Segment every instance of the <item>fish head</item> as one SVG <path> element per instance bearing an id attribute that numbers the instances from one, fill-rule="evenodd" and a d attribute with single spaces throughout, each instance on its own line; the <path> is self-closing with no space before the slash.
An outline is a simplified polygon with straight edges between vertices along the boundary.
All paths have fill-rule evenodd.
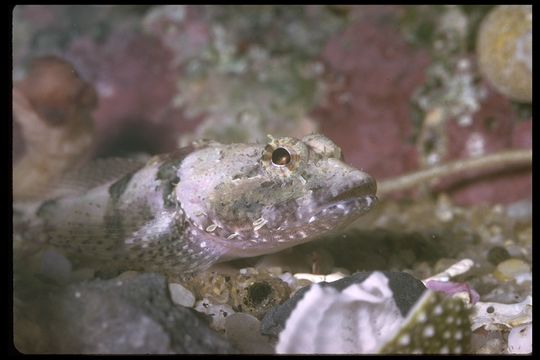
<path id="1" fill-rule="evenodd" d="M 313 240 L 323 234 L 352 221 L 372 208 L 376 202 L 376 182 L 369 174 L 348 165 L 343 160 L 341 149 L 325 136 L 313 133 L 301 139 L 289 137 L 270 137 L 268 144 L 213 144 L 195 151 L 185 159 L 178 170 L 179 182 L 176 189 L 176 197 L 190 223 L 226 249 L 224 259 L 254 256 L 270 253 Z"/>

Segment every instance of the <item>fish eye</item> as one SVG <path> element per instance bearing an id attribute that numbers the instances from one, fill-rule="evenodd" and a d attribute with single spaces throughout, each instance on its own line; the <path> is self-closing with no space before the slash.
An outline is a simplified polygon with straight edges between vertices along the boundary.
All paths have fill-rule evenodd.
<path id="1" fill-rule="evenodd" d="M 274 165 L 283 166 L 289 164 L 291 160 L 291 155 L 288 150 L 282 147 L 280 147 L 275 149 L 272 153 L 272 162 Z"/>

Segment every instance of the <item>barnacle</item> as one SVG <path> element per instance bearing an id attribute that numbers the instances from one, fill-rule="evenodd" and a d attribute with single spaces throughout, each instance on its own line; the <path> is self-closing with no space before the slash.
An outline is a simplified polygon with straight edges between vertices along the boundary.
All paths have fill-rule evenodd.
<path id="1" fill-rule="evenodd" d="M 235 285 L 232 290 L 232 294 L 233 308 L 250 314 L 260 319 L 272 307 L 280 304 L 289 298 L 290 294 L 290 289 L 287 283 L 278 278 L 272 277 L 264 273 L 254 275 L 238 275 L 235 280 Z"/>

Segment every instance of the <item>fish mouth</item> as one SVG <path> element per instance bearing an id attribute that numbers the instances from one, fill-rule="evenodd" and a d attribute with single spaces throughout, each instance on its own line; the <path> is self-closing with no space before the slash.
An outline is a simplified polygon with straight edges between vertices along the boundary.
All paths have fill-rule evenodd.
<path id="1" fill-rule="evenodd" d="M 236 257 L 243 257 L 254 256 L 276 252 L 311 240 L 327 232 L 349 224 L 372 208 L 377 202 L 376 192 L 377 188 L 374 179 L 365 173 L 357 172 L 355 181 L 343 186 L 336 196 L 331 196 L 326 189 L 320 188 L 316 197 L 311 199 L 313 207 L 309 205 L 307 210 L 285 216 L 260 226 L 258 231 L 241 234 L 232 238 L 229 236 L 222 244 L 227 250 L 227 255 L 223 256 L 221 261 L 229 260 Z M 297 200 L 293 199 L 280 205 L 286 208 L 292 207 Z"/>
<path id="2" fill-rule="evenodd" d="M 333 201 L 319 208 L 311 218 L 312 219 L 326 219 L 330 225 L 339 222 L 346 222 L 347 219 L 354 219 L 367 212 L 377 203 L 378 199 L 375 195 L 365 194 L 366 195 L 350 197 L 349 195 L 346 199 Z"/>
<path id="3" fill-rule="evenodd" d="M 375 180 L 369 175 L 364 173 L 361 180 L 355 184 L 346 188 L 337 195 L 323 202 L 324 204 L 316 210 L 312 218 L 319 218 L 328 217 L 336 219 L 342 218 L 342 219 L 358 217 L 368 211 L 377 203 L 378 199 L 376 195 L 377 187 Z"/>
<path id="4" fill-rule="evenodd" d="M 344 190 L 338 194 L 338 195 L 331 199 L 332 202 L 335 202 L 343 200 L 351 200 L 356 198 L 371 197 L 376 197 L 377 185 L 375 180 L 370 176 L 365 173 L 361 181 L 350 188 Z"/>

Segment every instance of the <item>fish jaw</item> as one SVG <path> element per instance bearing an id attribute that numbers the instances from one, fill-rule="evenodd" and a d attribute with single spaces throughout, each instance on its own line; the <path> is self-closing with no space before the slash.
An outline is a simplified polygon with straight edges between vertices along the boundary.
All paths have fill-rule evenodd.
<path id="1" fill-rule="evenodd" d="M 340 149 L 327 138 L 321 135 L 310 135 L 305 141 L 287 137 L 271 139 L 270 144 L 242 146 L 216 144 L 188 157 L 179 170 L 180 183 L 176 190 L 177 198 L 192 225 L 208 234 L 214 244 L 226 250 L 220 261 L 272 253 L 313 240 L 323 234 L 347 224 L 371 209 L 377 202 L 375 180 L 370 175 L 343 162 Z"/>

